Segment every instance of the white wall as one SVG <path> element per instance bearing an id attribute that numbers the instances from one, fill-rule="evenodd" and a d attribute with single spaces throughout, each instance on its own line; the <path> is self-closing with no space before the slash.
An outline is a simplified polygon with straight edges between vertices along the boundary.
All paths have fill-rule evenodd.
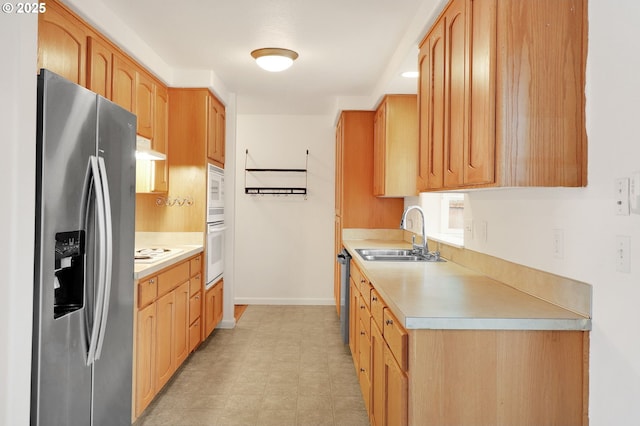
<path id="1" fill-rule="evenodd" d="M 234 287 L 236 303 L 289 304 L 330 304 L 333 300 L 333 261 L 334 173 L 334 130 L 332 116 L 241 115 L 237 116 L 235 215 L 235 274 Z M 265 168 L 305 168 L 306 149 L 309 149 L 308 180 L 308 196 L 306 201 L 302 196 L 252 196 L 244 194 L 245 174 L 245 149 L 249 151 L 248 167 Z M 295 178 L 282 175 L 282 182 Z M 247 181 L 250 186 L 254 177 L 249 176 Z M 270 185 L 278 182 L 270 181 L 265 183 Z M 258 179 L 267 179 L 266 175 Z"/>
<path id="2" fill-rule="evenodd" d="M 0 425 L 29 425 L 31 343 L 33 288 L 34 217 L 36 92 L 37 15 L 18 15 L 1 13 L 0 18 L 0 55 L 4 60 L 0 70 L 0 124 L 0 189 L 3 201 L 0 210 L 0 254 L 0 269 L 2 273 L 2 306 L 0 313 Z"/>
<path id="3" fill-rule="evenodd" d="M 578 189 L 511 189 L 469 192 L 466 215 L 475 222 L 487 221 L 487 241 L 470 240 L 465 234 L 465 247 L 518 263 L 586 282 L 593 286 L 593 330 L 591 334 L 590 384 L 590 425 L 640 425 L 640 340 L 638 335 L 640 328 L 640 215 L 616 216 L 614 212 L 614 180 L 640 170 L 640 139 L 638 128 L 640 117 L 640 84 L 638 78 L 640 63 L 638 44 L 640 37 L 640 4 L 634 0 L 615 1 L 591 0 L 589 4 L 589 45 L 587 77 L 587 127 L 589 151 L 588 187 Z M 616 235 L 631 236 L 631 273 L 615 272 Z M 564 237 L 564 254 L 562 260 L 552 256 L 553 229 L 562 229 Z"/>

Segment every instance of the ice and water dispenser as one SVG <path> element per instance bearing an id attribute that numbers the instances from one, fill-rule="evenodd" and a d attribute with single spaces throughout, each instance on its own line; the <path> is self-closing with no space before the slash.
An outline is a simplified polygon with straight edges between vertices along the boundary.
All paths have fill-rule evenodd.
<path id="1" fill-rule="evenodd" d="M 85 249 L 85 232 L 82 230 L 57 233 L 55 237 L 55 267 L 54 290 L 54 318 L 58 318 L 82 308 L 84 299 L 84 291 L 85 263 L 84 259 Z"/>

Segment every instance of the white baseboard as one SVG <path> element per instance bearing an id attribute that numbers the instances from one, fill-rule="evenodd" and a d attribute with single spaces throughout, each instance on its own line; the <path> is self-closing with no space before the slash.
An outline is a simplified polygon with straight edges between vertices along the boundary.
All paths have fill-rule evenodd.
<path id="1" fill-rule="evenodd" d="M 232 329 L 235 327 L 236 323 L 235 317 L 234 319 L 228 320 L 223 320 L 218 324 L 216 328 L 227 329 Z"/>
<path id="2" fill-rule="evenodd" d="M 235 304 L 240 304 L 249 305 L 253 304 L 258 305 L 334 305 L 335 303 L 334 299 L 330 298 L 324 299 L 306 298 L 302 299 L 290 298 L 241 298 L 236 297 L 234 301 Z"/>

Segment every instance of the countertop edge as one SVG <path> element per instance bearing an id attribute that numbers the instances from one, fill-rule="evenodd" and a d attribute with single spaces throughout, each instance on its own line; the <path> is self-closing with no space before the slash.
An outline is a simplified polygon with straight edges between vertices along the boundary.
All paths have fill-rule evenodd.
<path id="1" fill-rule="evenodd" d="M 426 316 L 422 317 L 408 316 L 401 310 L 396 302 L 381 288 L 373 282 L 371 283 L 381 295 L 390 309 L 401 321 L 407 330 L 433 329 L 462 330 L 492 330 L 555 331 L 590 331 L 592 326 L 590 318 L 582 316 L 572 311 L 567 311 L 574 315 L 574 318 L 498 318 L 487 318 L 475 317 L 471 318 L 457 317 L 432 317 Z M 366 264 L 355 250 L 363 240 L 354 239 L 353 243 L 348 239 L 343 241 L 344 246 L 352 256 L 352 261 L 356 261 L 365 274 L 369 277 Z M 390 247 L 397 247 L 408 243 L 394 240 L 388 241 Z M 447 262 L 455 263 L 447 259 Z M 378 245 L 381 240 L 377 240 Z M 546 303 L 552 304 L 539 299 Z M 558 307 L 563 310 L 567 309 Z M 462 266 L 457 266 L 466 269 Z"/>
<path id="2" fill-rule="evenodd" d="M 406 317 L 404 326 L 407 330 L 434 329 L 440 330 L 444 329 L 451 330 L 494 330 L 547 331 L 591 331 L 591 320 L 586 318 L 582 319 L 541 319 L 499 318 L 424 318 Z"/>
<path id="3" fill-rule="evenodd" d="M 134 280 L 138 281 L 154 274 L 177 263 L 204 251 L 204 247 L 201 245 L 177 245 L 170 247 L 183 250 L 174 256 L 168 257 L 156 263 L 146 264 L 134 263 Z"/>

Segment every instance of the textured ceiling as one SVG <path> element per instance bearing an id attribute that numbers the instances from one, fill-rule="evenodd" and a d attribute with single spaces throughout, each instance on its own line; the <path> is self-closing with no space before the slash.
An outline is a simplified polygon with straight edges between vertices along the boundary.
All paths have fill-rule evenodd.
<path id="1" fill-rule="evenodd" d="M 160 2 L 153 0 L 99 0 L 132 29 L 173 69 L 212 70 L 230 91 L 237 95 L 237 105 L 239 113 L 323 113 L 335 105 L 338 98 L 376 96 L 376 92 L 415 93 L 416 81 L 399 77 L 399 72 L 417 67 L 417 45 L 436 9 L 441 7 L 442 0 L 185 0 L 177 2 Z M 258 68 L 250 55 L 251 50 L 263 47 L 284 47 L 297 51 L 300 55 L 290 70 L 280 73 L 268 73 Z"/>

